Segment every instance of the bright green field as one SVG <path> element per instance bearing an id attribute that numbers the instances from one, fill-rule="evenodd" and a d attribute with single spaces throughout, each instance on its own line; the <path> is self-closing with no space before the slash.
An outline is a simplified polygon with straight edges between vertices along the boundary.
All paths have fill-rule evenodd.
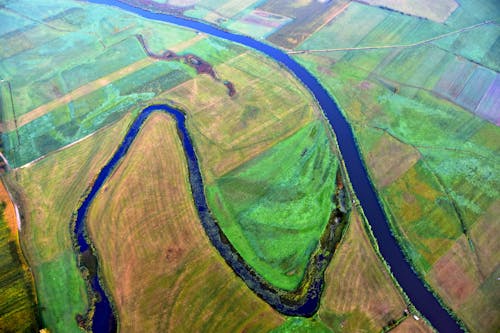
<path id="1" fill-rule="evenodd" d="M 251 266 L 268 281 L 277 287 L 289 290 L 295 289 L 301 280 L 311 253 L 316 247 L 333 208 L 332 196 L 335 188 L 335 179 L 338 161 L 331 149 L 325 128 L 320 121 L 315 121 L 300 129 L 297 133 L 231 172 L 223 176 L 206 188 L 208 202 L 227 237 L 246 261 Z"/>

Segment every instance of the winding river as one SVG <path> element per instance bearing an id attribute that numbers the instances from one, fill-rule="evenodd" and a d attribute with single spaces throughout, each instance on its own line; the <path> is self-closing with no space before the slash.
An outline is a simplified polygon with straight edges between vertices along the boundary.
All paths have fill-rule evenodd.
<path id="1" fill-rule="evenodd" d="M 356 143 L 351 127 L 340 111 L 334 100 L 312 74 L 281 50 L 243 35 L 227 32 L 210 25 L 169 15 L 153 13 L 113 0 L 88 0 L 90 2 L 115 6 L 146 18 L 165 22 L 189 28 L 227 40 L 241 44 L 265 54 L 285 66 L 300 79 L 315 97 L 336 136 L 352 185 L 377 240 L 380 252 L 390 267 L 393 274 L 413 304 L 432 324 L 439 332 L 462 332 L 461 328 L 451 315 L 443 308 L 436 298 L 425 286 L 406 259 L 396 240 L 391 233 L 388 222 L 366 170 Z M 149 107 L 143 110 L 134 122 L 117 151 L 99 174 L 77 212 L 75 231 L 81 253 L 89 250 L 89 245 L 84 235 L 84 223 L 86 214 L 92 201 L 121 158 L 125 155 L 144 122 L 153 111 L 167 112 L 175 117 L 179 128 L 188 163 L 192 193 L 200 218 L 211 241 L 232 267 L 246 282 L 255 280 L 248 270 L 248 266 L 236 256 L 232 255 L 227 258 L 227 251 L 232 251 L 231 247 L 218 229 L 205 222 L 211 219 L 203 190 L 203 184 L 195 153 L 184 124 L 185 118 L 180 111 L 162 105 Z M 265 285 L 258 286 L 254 291 L 280 311 L 286 314 L 310 315 L 311 309 L 316 310 L 320 295 L 316 290 L 321 290 L 322 281 L 314 281 L 306 300 L 298 309 L 286 304 L 281 304 L 278 296 Z M 91 280 L 94 290 L 102 296 L 97 304 L 93 322 L 93 332 L 108 332 L 116 326 L 116 321 L 112 315 L 111 306 L 103 291 L 96 274 Z"/>

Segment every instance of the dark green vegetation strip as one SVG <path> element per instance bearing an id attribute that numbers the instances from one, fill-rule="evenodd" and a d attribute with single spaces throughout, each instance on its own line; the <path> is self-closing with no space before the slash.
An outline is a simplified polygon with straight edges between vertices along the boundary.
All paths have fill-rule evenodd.
<path id="1" fill-rule="evenodd" d="M 10 230 L 4 216 L 5 202 L 1 202 L 0 205 L 0 332 L 28 332 L 37 331 L 38 326 L 37 317 L 37 309 L 33 291 L 32 280 L 24 266 L 21 260 L 21 251 Z"/>

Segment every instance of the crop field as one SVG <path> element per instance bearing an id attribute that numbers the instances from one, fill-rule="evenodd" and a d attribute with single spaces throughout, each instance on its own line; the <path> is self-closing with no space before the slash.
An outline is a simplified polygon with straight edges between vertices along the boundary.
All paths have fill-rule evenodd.
<path id="1" fill-rule="evenodd" d="M 173 119 L 164 114 L 154 114 L 147 121 L 127 155 L 96 198 L 89 214 L 89 230 L 100 257 L 105 279 L 118 309 L 120 330 L 125 332 L 138 331 L 197 331 L 202 332 L 236 331 L 259 332 L 268 330 L 278 325 L 283 320 L 274 310 L 250 291 L 241 280 L 237 278 L 210 244 L 200 223 L 190 193 L 186 161 Z"/>
<path id="2" fill-rule="evenodd" d="M 373 249 L 362 218 L 357 211 L 352 211 L 348 228 L 329 267 L 325 273 L 326 287 L 319 313 L 320 319 L 334 331 L 359 332 L 363 331 L 370 332 L 380 331 L 389 324 L 392 320 L 396 321 L 403 317 L 406 306 L 404 300 L 397 289 L 393 286 L 391 277 Z"/>
<path id="3" fill-rule="evenodd" d="M 31 166 L 14 171 L 11 177 L 16 178 L 20 188 L 20 201 L 23 205 L 24 220 L 22 238 L 29 264 L 35 278 L 38 300 L 44 326 L 55 332 L 81 332 L 75 319 L 76 314 L 85 314 L 87 303 L 87 297 L 85 285 L 77 264 L 73 248 L 69 226 L 74 212 L 82 195 L 98 171 L 102 167 L 116 147 L 118 138 L 122 138 L 131 118 L 126 116 L 123 120 L 74 146 L 53 154 Z"/>
<path id="4" fill-rule="evenodd" d="M 489 208 L 486 213 L 471 229 L 470 236 L 474 245 L 473 251 L 468 241 L 464 236 L 460 237 L 450 250 L 438 260 L 429 274 L 429 279 L 436 285 L 446 301 L 457 309 L 458 314 L 465 319 L 475 331 L 494 331 L 500 323 L 499 319 L 500 311 L 496 305 L 496 301 L 500 294 L 494 282 L 497 278 L 499 269 L 497 259 L 500 248 L 496 241 L 487 235 L 496 235 L 500 230 L 498 223 L 493 223 L 500 212 L 500 201 L 496 200 Z"/>
<path id="5" fill-rule="evenodd" d="M 498 156 L 500 131 L 498 127 L 498 69 L 493 66 L 486 55 L 500 34 L 497 24 L 486 24 L 427 43 L 418 44 L 418 41 L 486 21 L 496 17 L 490 1 L 474 2 L 460 0 L 460 5 L 449 18 L 446 26 L 355 3 L 301 45 L 301 49 L 313 50 L 333 48 L 355 48 L 351 50 L 301 54 L 296 58 L 314 73 L 336 98 L 351 123 L 373 180 L 378 189 L 394 230 L 414 266 L 473 332 L 494 331 L 498 315 L 493 305 L 498 297 L 498 288 L 492 285 L 492 271 L 499 264 L 492 260 L 489 272 L 482 276 L 475 267 L 493 253 L 498 253 L 493 240 L 494 232 L 486 232 L 478 241 L 476 228 L 486 228 L 495 218 L 491 217 L 488 223 L 482 223 L 498 200 L 500 172 Z M 367 18 L 378 21 L 368 33 L 365 22 L 350 30 L 362 33 L 338 37 L 333 33 Z M 481 32 L 488 34 L 470 47 L 481 49 L 470 56 L 462 49 L 468 48 L 465 39 Z M 411 47 L 379 48 L 385 45 L 403 45 L 417 43 Z M 478 8 L 473 17 L 467 15 L 464 8 Z M 448 39 L 457 40 L 453 47 L 444 45 Z M 369 50 L 355 50 L 366 46 L 375 46 Z M 330 46 L 327 36 L 332 36 L 334 42 Z M 379 14 L 361 16 L 363 12 Z M 410 35 L 413 28 L 418 36 Z"/>
<path id="6" fill-rule="evenodd" d="M 311 253 L 315 250 L 333 209 L 332 195 L 335 189 L 335 179 L 338 162 L 330 147 L 325 129 L 320 122 L 312 122 L 287 139 L 277 144 L 262 154 L 219 178 L 213 185 L 206 188 L 208 202 L 225 234 L 245 260 L 268 281 L 279 288 L 294 290 L 301 281 Z"/>
<path id="7" fill-rule="evenodd" d="M 293 20 L 292 18 L 264 11 L 260 9 L 256 9 L 240 17 L 236 20 L 232 20 L 222 26 L 226 28 L 244 34 L 249 35 L 255 38 L 265 38 Z"/>
<path id="8" fill-rule="evenodd" d="M 37 331 L 39 325 L 38 320 L 38 314 L 32 278 L 21 252 L 17 231 L 16 217 L 13 204 L 3 184 L 0 181 L 0 328 L 3 332 L 30 331 Z"/>
<path id="9" fill-rule="evenodd" d="M 293 49 L 301 43 L 317 30 L 344 10 L 348 3 L 348 0 L 330 1 L 308 1 L 292 2 L 284 0 L 269 0 L 258 8 L 274 14 L 295 18 L 293 20 L 274 33 L 268 36 L 267 40 L 272 43 L 287 49 Z"/>
<path id="10" fill-rule="evenodd" d="M 18 122 L 19 128 L 4 135 L 4 145 L 14 166 L 22 165 L 84 137 L 107 125 L 114 122 L 139 103 L 149 101 L 157 94 L 189 79 L 196 74 L 186 68 L 187 66 L 177 63 L 156 62 L 136 71 L 132 74 L 92 91 L 93 87 L 97 88 L 98 84 L 93 82 L 91 86 L 80 94 L 76 93 L 68 99 L 64 98 L 58 103 L 50 103 L 46 109 L 34 116 L 41 115 L 24 124 L 25 118 L 21 117 Z"/>
<path id="11" fill-rule="evenodd" d="M 269 58 L 242 46 L 196 32 L 140 18 L 112 8 L 71 0 L 41 2 L 0 0 L 0 46 L 0 76 L 0 116 L 3 153 L 13 168 L 5 178 L 22 210 L 23 226 L 20 240 L 35 280 L 40 322 L 33 311 L 35 303 L 22 279 L 2 296 L 23 298 L 17 303 L 26 313 L 26 325 L 47 327 L 52 332 L 80 332 L 76 318 L 87 311 L 89 301 L 85 282 L 77 263 L 70 232 L 73 213 L 101 167 L 107 162 L 134 116 L 146 105 L 163 102 L 186 111 L 188 128 L 198 157 L 210 208 L 225 234 L 244 259 L 272 285 L 288 290 L 295 289 L 335 207 L 335 176 L 340 165 L 331 134 L 310 94 L 295 77 Z M 395 234 L 414 267 L 472 332 L 493 332 L 500 327 L 498 305 L 498 230 L 500 174 L 500 143 L 499 8 L 495 0 L 420 1 L 416 7 L 390 0 L 336 1 L 191 1 L 129 0 L 136 4 L 203 20 L 267 41 L 287 50 L 315 76 L 335 98 L 353 128 L 361 152 Z M 90 213 L 90 233 L 122 331 L 261 331 L 287 332 L 360 331 L 431 332 L 424 319 L 416 320 L 405 301 L 376 252 L 361 212 L 353 211 L 346 231 L 325 274 L 326 284 L 319 312 L 312 318 L 284 317 L 259 298 L 236 276 L 210 244 L 196 215 L 188 185 L 186 164 L 173 120 L 162 113 L 150 118 L 130 150 L 96 199 Z M 7 206 L 5 222 L 0 220 L 0 252 L 12 255 L 12 210 Z M 16 259 L 1 254 L 2 264 L 29 282 L 23 265 L 12 266 Z M 0 332 L 5 318 L 12 323 L 16 314 L 4 316 L 0 305 Z"/>
<path id="12" fill-rule="evenodd" d="M 409 332 L 414 333 L 431 333 L 435 331 L 432 328 L 428 326 L 424 320 L 419 319 L 418 321 L 413 318 L 414 317 L 409 317 L 406 319 L 392 330 L 389 332 L 398 333 L 405 333 Z"/>

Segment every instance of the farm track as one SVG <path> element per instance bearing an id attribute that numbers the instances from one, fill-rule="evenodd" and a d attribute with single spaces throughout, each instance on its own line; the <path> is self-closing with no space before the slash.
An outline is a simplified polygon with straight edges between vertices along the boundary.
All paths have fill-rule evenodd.
<path id="1" fill-rule="evenodd" d="M 299 54 L 320 53 L 333 52 L 352 51 L 375 50 L 385 49 L 402 48 L 409 48 L 424 45 L 434 41 L 467 31 L 475 29 L 484 25 L 491 24 L 499 25 L 495 20 L 489 20 L 480 23 L 447 33 L 436 36 L 428 39 L 413 43 L 407 44 L 388 45 L 356 47 L 340 48 L 318 49 L 287 51 L 288 54 Z"/>

